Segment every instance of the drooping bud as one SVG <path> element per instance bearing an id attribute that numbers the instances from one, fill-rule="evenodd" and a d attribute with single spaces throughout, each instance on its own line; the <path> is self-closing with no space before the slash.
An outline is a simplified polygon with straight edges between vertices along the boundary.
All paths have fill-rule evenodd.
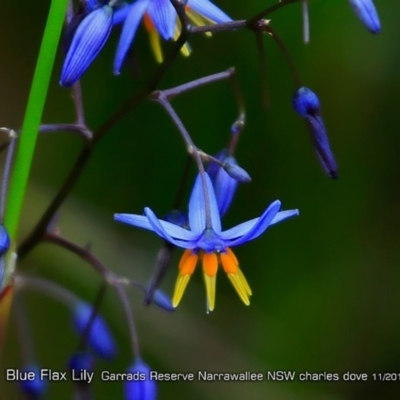
<path id="1" fill-rule="evenodd" d="M 146 364 L 140 359 L 138 359 L 129 367 L 127 372 L 133 375 L 139 379 L 131 380 L 126 380 L 124 388 L 125 400 L 156 400 L 156 384 L 154 380 L 150 380 L 150 367 Z"/>
<path id="2" fill-rule="evenodd" d="M 70 359 L 68 365 L 72 373 L 74 373 L 74 378 L 79 377 L 83 379 L 87 378 L 87 374 L 82 374 L 82 371 L 93 372 L 94 366 L 94 361 L 93 356 L 86 352 L 76 352 Z M 86 381 L 77 381 L 79 382 L 86 383 Z"/>
<path id="3" fill-rule="evenodd" d="M 86 335 L 88 345 L 101 357 L 106 359 L 110 359 L 114 358 L 117 352 L 116 345 L 107 325 L 101 316 L 96 315 L 89 327 L 87 326 L 91 321 L 93 307 L 85 302 L 79 302 L 74 309 L 73 320 L 75 328 L 80 335 Z"/>
<path id="4" fill-rule="evenodd" d="M 47 388 L 47 380 L 41 378 L 41 371 L 39 367 L 35 364 L 31 364 L 23 368 L 20 376 L 24 378 L 20 380 L 19 385 L 21 389 L 27 397 L 31 400 L 37 400 L 41 399 Z"/>
<path id="5" fill-rule="evenodd" d="M 71 86 L 79 79 L 92 63 L 104 46 L 110 34 L 113 23 L 113 11 L 112 7 L 106 5 L 96 9 L 84 17 L 77 27 L 75 31 L 64 62 L 60 81 L 60 85 L 67 87 Z"/>
<path id="6" fill-rule="evenodd" d="M 176 310 L 175 309 L 172 304 L 172 300 L 171 299 L 166 293 L 159 289 L 158 289 L 154 292 L 152 300 L 154 304 L 155 304 L 162 309 L 168 312 L 173 312 Z"/>
<path id="7" fill-rule="evenodd" d="M 238 180 L 233 177 L 223 168 L 215 163 L 211 162 L 208 167 L 207 172 L 209 174 L 214 190 L 217 202 L 219 212 L 222 217 L 227 211 L 232 201 L 237 188 Z M 234 157 L 229 156 L 227 150 L 223 148 L 215 157 L 227 165 L 228 169 L 232 170 L 231 166 L 237 166 L 237 163 Z"/>
<path id="8" fill-rule="evenodd" d="M 243 183 L 247 183 L 251 182 L 251 178 L 249 174 L 241 167 L 237 165 L 236 165 L 229 161 L 230 162 L 226 162 L 223 166 L 223 169 L 227 172 L 229 176 L 238 181 Z"/>
<path id="9" fill-rule="evenodd" d="M 319 99 L 315 93 L 308 88 L 304 87 L 300 87 L 295 93 L 293 97 L 293 106 L 295 110 L 299 115 L 307 120 L 315 150 L 323 168 L 327 175 L 334 179 L 338 178 L 337 171 L 337 166 L 332 152 L 330 146 L 324 123 L 321 115 Z"/>
<path id="10" fill-rule="evenodd" d="M 8 250 L 10 246 L 10 239 L 7 231 L 4 226 L 5 225 L 0 224 L 0 256 L 4 255 Z"/>
<path id="11" fill-rule="evenodd" d="M 374 34 L 378 34 L 380 32 L 381 28 L 379 17 L 376 9 L 374 4 L 372 0 L 349 0 L 350 4 L 358 18 L 369 31 Z"/>

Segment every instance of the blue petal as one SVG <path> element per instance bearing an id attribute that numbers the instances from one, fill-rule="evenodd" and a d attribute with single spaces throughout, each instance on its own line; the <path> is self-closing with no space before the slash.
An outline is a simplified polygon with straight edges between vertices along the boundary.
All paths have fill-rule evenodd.
<path id="1" fill-rule="evenodd" d="M 376 9 L 374 4 L 372 0 L 350 0 L 350 3 L 354 11 L 358 17 L 367 29 L 372 33 L 377 34 L 380 32 L 381 28 L 379 17 Z"/>
<path id="2" fill-rule="evenodd" d="M 110 34 L 113 20 L 113 12 L 112 8 L 108 6 L 104 6 L 95 10 L 86 16 L 79 25 L 75 32 L 67 53 L 63 66 L 60 82 L 62 86 L 68 87 L 74 84 L 83 74 L 88 68 L 97 56 L 105 44 Z"/>
<path id="3" fill-rule="evenodd" d="M 258 217 L 240 224 L 230 229 L 223 232 L 220 236 L 224 238 L 224 240 L 232 240 L 238 238 L 242 236 L 253 228 L 260 219 L 260 217 Z M 294 210 L 290 210 L 278 212 L 269 225 L 273 225 L 291 217 L 299 215 L 299 211 L 296 209 Z"/>
<path id="4" fill-rule="evenodd" d="M 155 27 L 161 36 L 165 40 L 173 39 L 176 22 L 177 15 L 175 10 L 170 1 L 171 0 L 152 0 L 149 6 L 147 11 Z"/>
<path id="5" fill-rule="evenodd" d="M 130 47 L 136 32 L 139 24 L 149 4 L 150 0 L 138 0 L 130 6 L 129 14 L 126 17 L 126 18 L 119 41 L 117 50 L 114 62 L 114 74 L 119 75 L 122 64 Z"/>
<path id="6" fill-rule="evenodd" d="M 188 215 L 190 228 L 192 232 L 198 235 L 202 234 L 206 227 L 206 215 L 204 198 L 204 194 L 201 175 L 198 174 L 192 191 L 189 203 L 189 210 Z M 210 178 L 206 172 L 205 178 L 209 200 L 212 228 L 218 235 L 221 231 L 221 224 L 220 217 L 213 187 Z"/>
<path id="7" fill-rule="evenodd" d="M 114 214 L 114 218 L 115 220 L 141 228 L 156 232 L 158 235 L 158 232 L 154 229 L 147 216 L 145 216 L 134 214 Z M 157 220 L 161 225 L 163 229 L 170 235 L 175 238 L 183 240 L 194 240 L 198 237 L 190 231 L 179 226 L 162 220 Z M 151 210 L 147 208 L 149 210 L 154 214 Z"/>
<path id="8" fill-rule="evenodd" d="M 220 23 L 232 21 L 230 17 L 217 7 L 208 0 L 189 0 L 187 6 L 195 11 L 199 14 L 203 16 L 216 23 Z"/>
<path id="9" fill-rule="evenodd" d="M 270 224 L 271 225 L 276 224 L 286 219 L 290 218 L 294 216 L 298 216 L 299 215 L 299 211 L 298 209 L 294 209 L 292 210 L 288 210 L 280 212 L 277 213 Z"/>
<path id="10" fill-rule="evenodd" d="M 149 230 L 154 231 L 154 230 L 150 224 L 147 217 L 145 216 L 134 214 L 114 214 L 114 219 L 117 221 L 141 228 Z"/>
<path id="11" fill-rule="evenodd" d="M 323 168 L 327 175 L 334 179 L 338 178 L 338 170 L 336 162 L 333 154 L 331 150 L 329 141 L 328 137 L 323 120 L 321 116 L 317 116 L 315 117 L 311 117 L 307 120 L 311 131 L 313 144 L 316 151 L 321 164 Z"/>
<path id="12" fill-rule="evenodd" d="M 145 207 L 145 213 L 154 232 L 161 237 L 176 246 L 187 249 L 192 249 L 196 247 L 196 242 L 191 239 L 187 239 L 181 236 L 192 236 L 193 233 L 177 226 L 164 221 L 160 221 L 156 216 L 151 209 Z M 171 232 L 177 233 L 177 230 L 179 230 L 180 234 L 177 239 L 176 239 L 171 236 Z"/>
<path id="13" fill-rule="evenodd" d="M 279 200 L 274 201 L 261 216 L 261 217 L 257 219 L 256 223 L 250 227 L 251 226 L 245 226 L 246 223 L 237 226 L 231 229 L 231 235 L 227 235 L 228 231 L 223 232 L 220 236 L 225 242 L 226 247 L 239 245 L 256 238 L 262 234 L 268 227 L 272 222 L 275 217 L 279 211 L 281 204 Z M 233 231 L 236 228 L 240 228 L 239 230 Z M 241 236 L 238 238 L 238 231 Z"/>
<path id="14" fill-rule="evenodd" d="M 129 7 L 126 3 L 125 6 L 121 7 L 120 9 L 116 10 L 114 14 L 113 25 L 118 25 L 125 21 L 126 18 L 130 11 L 130 5 Z"/>

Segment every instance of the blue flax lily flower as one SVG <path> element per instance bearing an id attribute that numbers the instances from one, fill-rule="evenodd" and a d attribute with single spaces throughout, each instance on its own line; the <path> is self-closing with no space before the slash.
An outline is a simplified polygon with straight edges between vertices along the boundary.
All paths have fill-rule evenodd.
<path id="1" fill-rule="evenodd" d="M 114 17 L 114 24 L 124 23 L 114 62 L 114 73 L 119 74 L 124 60 L 133 40 L 141 20 L 143 19 L 145 27 L 149 32 L 151 45 L 158 62 L 162 62 L 162 55 L 160 43 L 160 36 L 165 40 L 176 39 L 179 35 L 181 28 L 174 8 L 169 0 L 136 0 L 131 4 L 117 11 Z M 188 17 L 195 25 L 199 26 L 214 23 L 219 23 L 231 21 L 231 18 L 208 0 L 188 0 L 185 10 Z M 182 49 L 183 55 L 189 55 L 190 51 L 189 47 L 186 43 Z"/>
<path id="2" fill-rule="evenodd" d="M 179 273 L 176 283 L 172 302 L 174 307 L 178 305 L 198 261 L 202 261 L 204 277 L 207 295 L 207 302 L 208 310 L 213 311 L 215 303 L 215 296 L 216 274 L 220 263 L 243 302 L 249 306 L 249 297 L 252 293 L 250 288 L 244 276 L 239 267 L 238 261 L 230 247 L 243 244 L 258 237 L 271 225 L 298 214 L 298 210 L 291 210 L 279 212 L 281 204 L 278 200 L 272 203 L 261 216 L 238 225 L 226 231 L 222 231 L 216 196 L 209 176 L 205 173 L 205 181 L 208 194 L 208 199 L 211 221 L 211 226 L 206 225 L 206 205 L 201 176 L 197 176 L 190 198 L 188 215 L 190 230 L 178 226 L 163 220 L 159 220 L 151 209 L 145 208 L 145 216 L 133 214 L 115 214 L 115 220 L 152 231 L 174 245 L 185 249 L 179 264 Z"/>

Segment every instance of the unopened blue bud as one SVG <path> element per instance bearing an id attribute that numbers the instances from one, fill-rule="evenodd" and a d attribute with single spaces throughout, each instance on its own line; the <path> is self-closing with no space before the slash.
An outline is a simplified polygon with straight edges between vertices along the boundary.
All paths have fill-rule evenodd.
<path id="1" fill-rule="evenodd" d="M 111 359 L 115 357 L 117 350 L 116 345 L 107 325 L 101 316 L 96 315 L 87 334 L 87 341 L 89 346 L 101 357 L 107 359 Z M 74 325 L 80 335 L 86 335 L 87 326 L 91 319 L 93 307 L 85 302 L 81 302 L 76 305 L 74 309 L 73 319 Z"/>
<path id="2" fill-rule="evenodd" d="M 80 372 L 84 370 L 88 372 L 92 372 L 94 368 L 94 360 L 92 355 L 88 353 L 84 352 L 78 352 L 71 357 L 68 364 L 70 370 L 75 372 L 75 376 L 81 376 Z"/>
<path id="3" fill-rule="evenodd" d="M 215 163 L 211 162 L 208 167 L 207 172 L 210 177 L 214 190 L 220 215 L 222 216 L 226 213 L 229 208 L 232 201 L 237 188 L 238 180 L 234 178 L 222 167 Z M 227 150 L 223 148 L 215 157 L 222 162 L 229 166 L 236 166 L 237 163 L 234 157 L 229 156 Z"/>
<path id="4" fill-rule="evenodd" d="M 68 87 L 74 84 L 79 79 L 92 63 L 104 46 L 110 34 L 113 23 L 113 9 L 107 5 L 96 9 L 85 17 L 76 29 L 71 43 L 68 50 L 63 66 L 60 82 L 62 86 Z"/>
<path id="5" fill-rule="evenodd" d="M 166 214 L 164 218 L 164 220 L 171 223 L 187 229 L 189 227 L 187 215 L 186 215 L 179 210 L 172 210 Z"/>
<path id="6" fill-rule="evenodd" d="M 316 94 L 310 89 L 305 87 L 300 87 L 295 93 L 293 97 L 293 106 L 296 112 L 303 118 L 308 118 L 320 114 L 320 105 L 319 100 Z"/>
<path id="7" fill-rule="evenodd" d="M 317 95 L 308 88 L 302 87 L 296 91 L 293 97 L 293 106 L 295 110 L 299 115 L 307 120 L 315 150 L 323 168 L 327 175 L 334 179 L 338 178 L 337 169 L 337 165 L 331 149 L 323 120 L 320 111 L 320 104 Z"/>
<path id="8" fill-rule="evenodd" d="M 40 399 L 47 389 L 47 380 L 41 378 L 41 371 L 39 367 L 35 364 L 31 364 L 23 368 L 21 372 L 21 379 L 19 385 L 22 391 L 27 395 L 29 399 L 36 400 Z"/>
<path id="9" fill-rule="evenodd" d="M 230 177 L 238 181 L 238 182 L 247 183 L 251 182 L 251 178 L 249 174 L 241 167 L 236 164 L 232 164 L 232 160 L 227 160 L 223 166 L 223 168 L 227 173 Z"/>
<path id="10" fill-rule="evenodd" d="M 368 30 L 372 33 L 377 34 L 380 32 L 381 28 L 379 17 L 376 9 L 374 4 L 372 0 L 349 0 L 350 4 L 358 18 Z"/>
<path id="11" fill-rule="evenodd" d="M 129 367 L 127 372 L 131 374 L 135 374 L 139 375 L 139 380 L 126 380 L 124 388 L 125 396 L 125 400 L 156 400 L 156 384 L 154 380 L 150 380 L 150 367 L 146 364 L 140 359 L 138 359 Z"/>
<path id="12" fill-rule="evenodd" d="M 7 231 L 4 226 L 4 225 L 1 224 L 0 227 L 0 256 L 4 255 L 8 250 L 10 246 L 10 239 Z"/>
<path id="13" fill-rule="evenodd" d="M 171 298 L 165 293 L 162 290 L 158 289 L 153 294 L 152 302 L 162 309 L 168 312 L 174 312 L 175 308 L 173 307 Z"/>

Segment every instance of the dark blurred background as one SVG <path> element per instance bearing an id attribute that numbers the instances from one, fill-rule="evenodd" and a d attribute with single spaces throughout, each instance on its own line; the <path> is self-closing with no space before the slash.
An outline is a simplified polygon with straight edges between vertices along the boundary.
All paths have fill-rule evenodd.
<path id="1" fill-rule="evenodd" d="M 313 150 L 306 126 L 290 107 L 294 88 L 288 67 L 274 41 L 265 36 L 271 108 L 263 109 L 260 72 L 254 35 L 248 31 L 217 33 L 210 39 L 198 35 L 189 39 L 194 53 L 188 58 L 179 56 L 160 84 L 160 88 L 167 88 L 235 66 L 247 109 L 247 123 L 237 150 L 238 161 L 252 175 L 253 183 L 240 186 L 231 208 L 223 222 L 226 228 L 260 215 L 271 201 L 281 199 L 285 209 L 299 208 L 301 216 L 274 227 L 256 241 L 235 249 L 243 270 L 253 290 L 250 308 L 243 305 L 221 270 L 218 276 L 216 310 L 207 316 L 205 309 L 205 292 L 199 267 L 191 281 L 180 306 L 173 315 L 143 305 L 143 294 L 132 290 L 131 296 L 144 360 L 159 372 L 295 371 L 299 372 L 364 372 L 370 375 L 367 382 L 269 382 L 159 383 L 159 398 L 224 399 L 361 399 L 398 399 L 399 383 L 380 383 L 372 380 L 372 372 L 400 372 L 400 282 L 398 228 L 400 218 L 398 96 L 400 91 L 399 2 L 375 0 L 383 26 L 380 36 L 370 35 L 354 15 L 347 1 L 310 0 L 311 43 L 305 47 L 302 41 L 301 6 L 296 3 L 272 15 L 272 24 L 286 43 L 304 84 L 318 93 L 333 150 L 339 166 L 339 179 L 333 182 L 323 174 Z M 113 222 L 114 212 L 140 213 L 148 205 L 160 216 L 170 210 L 186 159 L 184 145 L 171 121 L 159 105 L 147 100 L 123 119 L 101 142 L 74 190 L 61 209 L 59 225 L 63 235 L 82 246 L 90 242 L 93 250 L 113 272 L 145 282 L 150 278 L 161 240 L 154 234 Z M 3 2 L 0 17 L 0 126 L 20 128 L 49 2 Z M 135 39 L 132 57 L 119 77 L 112 76 L 112 63 L 119 32 L 115 31 L 104 50 L 82 80 L 88 125 L 95 128 L 146 81 L 156 66 L 143 26 Z M 215 154 L 226 144 L 237 110 L 229 82 L 219 82 L 180 96 L 173 103 L 198 147 Z M 60 185 L 82 146 L 78 137 L 63 133 L 42 135 L 39 139 L 19 237 L 29 232 Z M 41 294 L 24 292 L 37 362 L 43 367 L 63 371 L 79 340 L 71 328 L 71 312 L 65 307 Z M 45 277 L 66 287 L 88 301 L 93 301 L 101 279 L 79 258 L 51 245 L 41 245 L 26 258 L 20 267 L 25 272 Z M 119 356 L 113 363 L 98 362 L 96 370 L 124 371 L 132 361 L 125 319 L 117 298 L 110 289 L 101 310 L 118 340 Z M 73 122 L 74 110 L 69 91 L 58 86 L 63 54 L 59 51 L 43 119 L 45 123 Z M 5 400 L 22 399 L 15 383 L 4 383 L 4 368 L 23 366 L 17 331 L 12 318 L 2 359 L 0 398 Z M 266 1 L 233 2 L 221 0 L 216 3 L 235 19 L 247 18 L 274 2 Z M 123 395 L 121 384 L 95 381 L 94 399 L 121 399 Z M 47 399 L 72 399 L 72 383 L 51 383 Z M 172 295 L 181 250 L 177 250 L 162 288 Z M 164 53 L 172 45 L 163 43 Z"/>

